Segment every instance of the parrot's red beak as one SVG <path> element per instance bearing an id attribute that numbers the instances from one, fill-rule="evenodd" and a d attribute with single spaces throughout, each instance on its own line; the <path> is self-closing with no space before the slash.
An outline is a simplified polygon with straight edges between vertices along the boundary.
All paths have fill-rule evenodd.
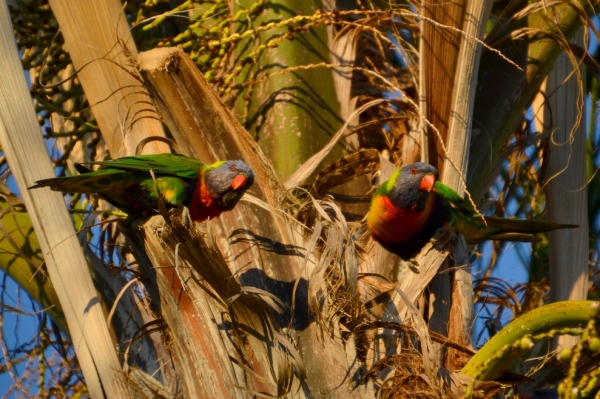
<path id="1" fill-rule="evenodd" d="M 435 175 L 431 174 L 426 174 L 422 179 L 420 183 L 420 191 L 425 191 L 429 192 L 433 189 L 435 182 Z"/>
<path id="2" fill-rule="evenodd" d="M 241 187 L 245 185 L 247 180 L 246 176 L 242 175 L 237 175 L 233 180 L 230 187 L 234 190 L 236 190 Z"/>

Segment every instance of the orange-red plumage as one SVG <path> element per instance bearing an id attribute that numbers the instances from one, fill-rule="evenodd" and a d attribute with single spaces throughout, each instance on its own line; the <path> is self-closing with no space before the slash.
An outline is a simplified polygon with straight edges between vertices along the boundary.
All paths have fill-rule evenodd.
<path id="1" fill-rule="evenodd" d="M 389 197 L 385 196 L 378 196 L 373 198 L 367 221 L 369 229 L 373 238 L 380 242 L 394 243 L 407 240 L 422 230 L 429 218 L 434 207 L 435 199 L 435 195 L 430 195 L 424 208 L 420 211 L 415 211 L 413 207 L 401 208 L 393 205 Z"/>
<path id="2" fill-rule="evenodd" d="M 190 216 L 192 220 L 201 221 L 218 217 L 222 213 L 222 209 L 217 204 L 210 192 L 204 180 L 204 171 L 202 171 L 200 177 L 198 184 L 195 185 L 190 208 Z"/>
<path id="3" fill-rule="evenodd" d="M 388 180 L 378 187 L 373 196 L 367 220 L 367 226 L 374 240 L 380 243 L 383 247 L 405 259 L 409 259 L 416 254 L 423 244 L 429 240 L 436 228 L 443 224 L 443 214 L 440 220 L 439 205 L 433 190 L 439 173 L 433 166 L 423 163 L 415 163 L 396 170 Z"/>

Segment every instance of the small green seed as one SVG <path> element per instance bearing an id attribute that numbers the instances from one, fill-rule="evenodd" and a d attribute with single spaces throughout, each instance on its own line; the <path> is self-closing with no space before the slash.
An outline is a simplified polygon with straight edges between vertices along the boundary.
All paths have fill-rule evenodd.
<path id="1" fill-rule="evenodd" d="M 557 355 L 557 360 L 561 362 L 568 362 L 571 358 L 572 356 L 572 352 L 571 348 L 563 348 Z"/>

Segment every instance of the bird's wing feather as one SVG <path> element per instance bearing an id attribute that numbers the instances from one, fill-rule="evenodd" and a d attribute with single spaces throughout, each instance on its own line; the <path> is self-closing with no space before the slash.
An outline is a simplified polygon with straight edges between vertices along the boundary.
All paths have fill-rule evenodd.
<path id="1" fill-rule="evenodd" d="M 152 170 L 154 173 L 174 176 L 192 179 L 198 178 L 200 170 L 204 165 L 200 162 L 194 159 L 177 154 L 156 154 L 152 155 L 144 155 L 124 157 L 112 160 L 92 163 L 98 165 L 102 168 L 112 168 L 125 170 L 148 171 Z"/>
<path id="2" fill-rule="evenodd" d="M 472 213 L 476 213 L 471 204 L 468 202 L 460 195 L 450 187 L 438 181 L 436 181 L 433 189 L 437 195 L 458 209 L 467 212 Z"/>

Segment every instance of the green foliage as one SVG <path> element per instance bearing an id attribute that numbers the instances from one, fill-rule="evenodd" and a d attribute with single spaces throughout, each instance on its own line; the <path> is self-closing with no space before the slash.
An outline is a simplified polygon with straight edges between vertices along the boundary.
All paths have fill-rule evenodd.
<path id="1" fill-rule="evenodd" d="M 66 321 L 51 282 L 43 267 L 44 258 L 29 217 L 22 203 L 13 196 L 8 195 L 0 200 L 0 267 L 32 297 L 63 331 L 68 332 Z"/>
<path id="2" fill-rule="evenodd" d="M 463 369 L 462 373 L 470 376 L 477 380 L 491 380 L 501 378 L 523 356 L 532 350 L 538 342 L 550 340 L 555 337 L 565 334 L 580 336 L 580 341 L 573 347 L 565 348 L 556 355 L 557 362 L 568 364 L 566 377 L 558 383 L 558 393 L 561 398 L 582 398 L 589 397 L 596 392 L 600 381 L 600 373 L 596 367 L 583 368 L 581 364 L 586 362 L 585 356 L 597 354 L 600 350 L 600 343 L 598 326 L 600 303 L 593 301 L 565 301 L 542 306 L 512 321 L 482 347 Z M 467 397 L 472 397 L 474 382 L 467 391 Z"/>

